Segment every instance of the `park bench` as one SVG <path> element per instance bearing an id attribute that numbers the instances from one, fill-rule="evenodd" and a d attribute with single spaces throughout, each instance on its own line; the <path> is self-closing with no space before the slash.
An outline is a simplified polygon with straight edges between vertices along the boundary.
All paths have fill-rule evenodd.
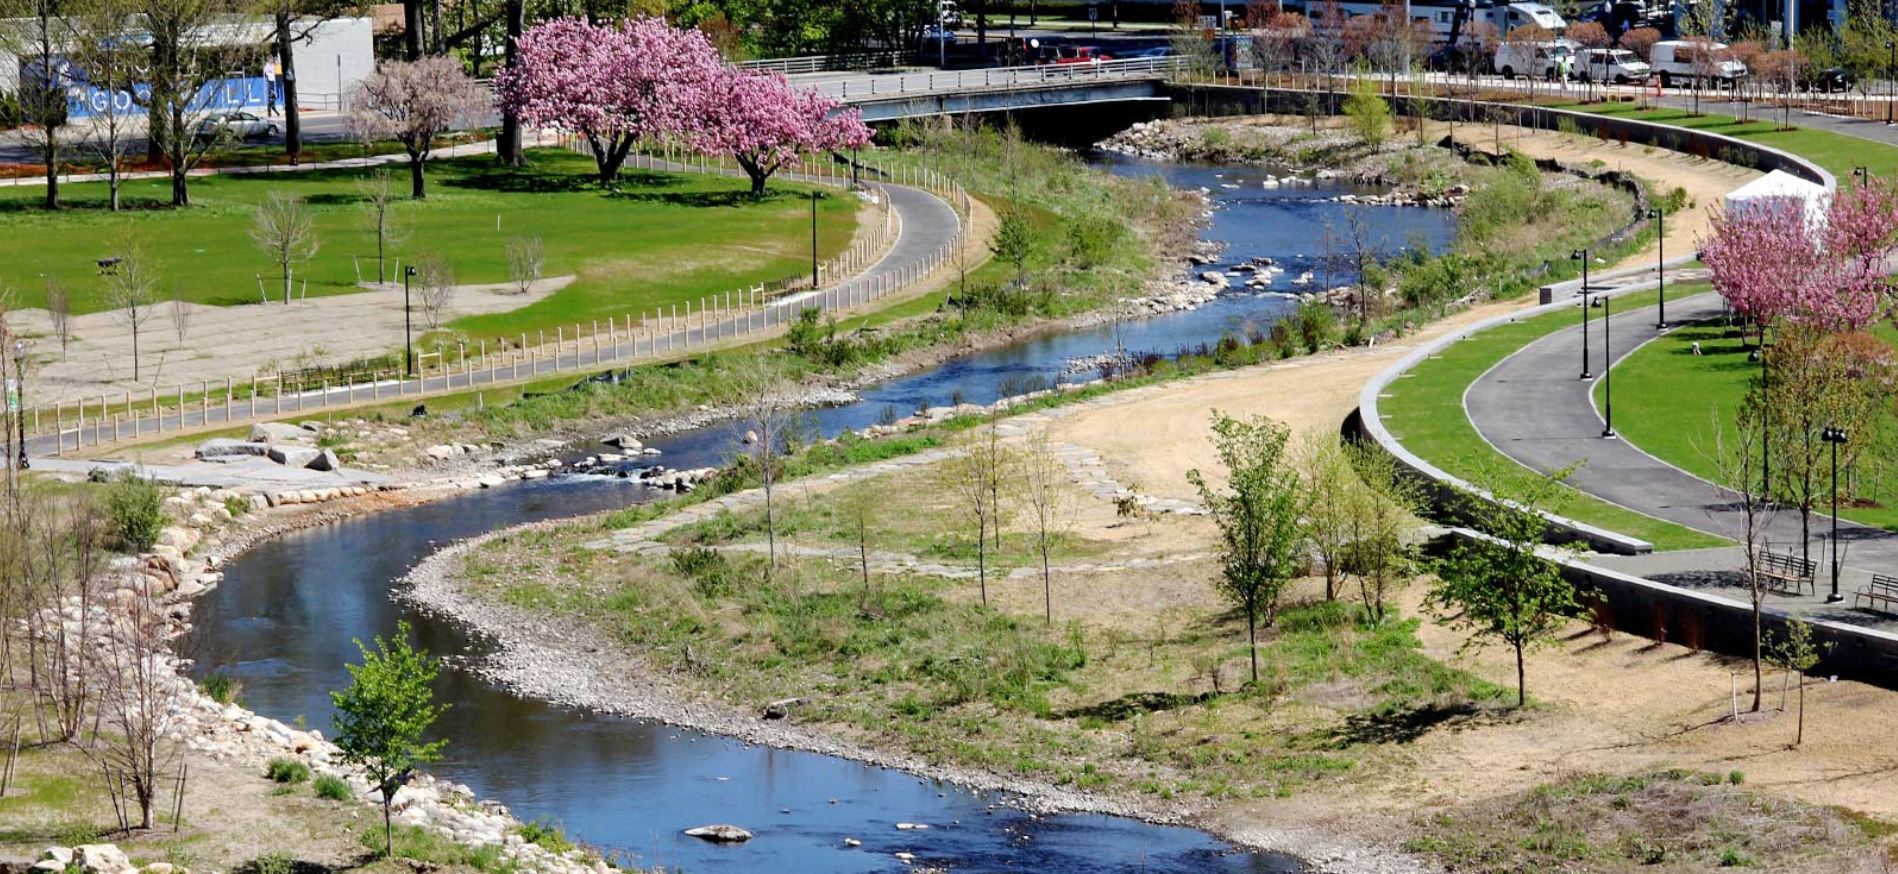
<path id="1" fill-rule="evenodd" d="M 1766 550 L 1761 559 L 1759 573 L 1773 582 L 1771 587 L 1778 591 L 1786 591 L 1796 594 L 1806 589 L 1812 589 L 1816 595 L 1814 562 L 1789 553 L 1776 553 Z"/>
<path id="2" fill-rule="evenodd" d="M 1868 586 L 1856 593 L 1854 603 L 1855 608 L 1864 604 L 1870 609 L 1888 613 L 1898 613 L 1898 578 L 1881 574 L 1873 574 Z M 1886 606 L 1880 607 L 1880 602 Z"/>

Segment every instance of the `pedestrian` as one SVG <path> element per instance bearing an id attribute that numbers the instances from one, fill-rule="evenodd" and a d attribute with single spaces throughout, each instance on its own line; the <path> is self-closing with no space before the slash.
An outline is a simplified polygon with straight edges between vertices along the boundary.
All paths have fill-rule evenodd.
<path id="1" fill-rule="evenodd" d="M 1692 355 L 1698 357 L 1702 355 L 1702 350 L 1700 342 L 1696 340 L 1691 345 Z"/>
<path id="2" fill-rule="evenodd" d="M 274 118 L 277 114 L 277 89 L 280 71 L 280 66 L 277 60 L 273 57 L 264 64 L 263 73 L 266 84 L 267 116 Z"/>

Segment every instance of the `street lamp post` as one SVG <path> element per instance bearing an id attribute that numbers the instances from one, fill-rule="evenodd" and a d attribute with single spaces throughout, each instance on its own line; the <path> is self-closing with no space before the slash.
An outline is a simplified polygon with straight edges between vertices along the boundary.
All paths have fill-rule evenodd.
<path id="1" fill-rule="evenodd" d="M 403 273 L 404 290 L 405 360 L 405 376 L 410 378 L 414 377 L 414 363 L 412 331 L 411 279 L 418 274 L 414 265 L 405 265 Z"/>
<path id="2" fill-rule="evenodd" d="M 818 192 L 813 190 L 811 194 L 811 263 L 813 290 L 819 287 L 818 236 Z"/>
<path id="3" fill-rule="evenodd" d="M 1582 367 L 1580 378 L 1584 380 L 1592 378 L 1590 358 L 1588 330 L 1589 316 L 1588 312 L 1590 287 L 1589 280 L 1589 252 L 1585 249 L 1574 251 L 1571 256 L 1572 260 L 1580 261 L 1582 266 L 1582 281 L 1580 292 L 1583 313 L 1582 320 Z"/>
<path id="4" fill-rule="evenodd" d="M 1613 428 L 1612 407 L 1612 369 L 1611 298 L 1605 295 L 1601 298 L 1604 308 L 1603 324 L 1604 342 L 1604 410 L 1605 420 L 1602 438 L 1612 439 L 1617 436 Z"/>
<path id="5" fill-rule="evenodd" d="M 1898 72 L 1898 41 L 1887 41 L 1886 46 L 1890 55 L 1887 70 L 1888 80 L 1891 80 L 1895 72 Z M 1888 81 L 1887 125 L 1892 125 L 1894 121 L 1893 112 L 1893 100 L 1898 98 L 1898 94 L 1894 94 L 1894 88 L 1898 86 L 1898 82 Z"/>
<path id="6" fill-rule="evenodd" d="M 1848 435 L 1844 429 L 1828 426 L 1822 430 L 1822 440 L 1831 446 L 1831 533 L 1830 537 L 1832 554 L 1831 569 L 1831 591 L 1827 598 L 1827 603 L 1836 603 L 1843 600 L 1839 587 L 1841 569 L 1838 542 L 1838 455 L 1839 447 L 1848 442 Z"/>
<path id="7" fill-rule="evenodd" d="M 1665 331 L 1667 327 L 1665 316 L 1665 227 L 1664 214 L 1659 208 L 1650 208 L 1646 216 L 1656 223 L 1657 243 L 1657 260 L 1656 267 L 1657 289 L 1659 297 L 1659 312 L 1656 325 L 1658 329 Z"/>
<path id="8" fill-rule="evenodd" d="M 27 460 L 27 340 L 13 340 L 13 371 L 15 375 L 13 402 L 20 406 L 13 410 L 13 422 L 19 422 L 19 469 L 26 469 L 33 466 Z"/>

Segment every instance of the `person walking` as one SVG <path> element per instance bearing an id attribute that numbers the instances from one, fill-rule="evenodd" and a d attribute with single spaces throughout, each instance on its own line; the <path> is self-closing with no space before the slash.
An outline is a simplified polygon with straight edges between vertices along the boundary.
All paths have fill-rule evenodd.
<path id="1" fill-rule="evenodd" d="M 263 72 L 266 84 L 267 115 L 274 118 L 277 114 L 278 86 L 281 68 L 276 58 L 272 57 L 264 63 Z"/>

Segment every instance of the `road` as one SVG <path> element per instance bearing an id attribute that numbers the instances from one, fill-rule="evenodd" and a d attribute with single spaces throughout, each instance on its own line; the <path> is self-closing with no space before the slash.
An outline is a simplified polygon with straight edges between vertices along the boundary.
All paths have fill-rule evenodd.
<path id="1" fill-rule="evenodd" d="M 1607 339 L 1612 335 L 1614 360 L 1620 362 L 1642 344 L 1658 336 L 1656 307 L 1614 313 L 1607 333 L 1598 319 L 1590 326 L 1593 378 L 1581 379 L 1582 328 L 1578 325 L 1533 341 L 1477 379 L 1464 397 L 1464 409 L 1482 437 L 1505 455 L 1534 470 L 1550 473 L 1581 462 L 1566 484 L 1609 502 L 1693 529 L 1739 541 L 1747 529 L 1737 494 L 1661 461 L 1622 439 L 1602 437 L 1606 421 L 1593 403 L 1593 386 L 1602 378 Z M 1898 534 L 1841 521 L 1839 541 L 1847 546 L 1846 590 L 1857 587 L 1868 572 L 1898 573 Z M 1762 538 L 1776 551 L 1797 551 L 1801 540 L 1798 512 L 1784 507 L 1773 513 Z M 1722 311 L 1720 296 L 1709 293 L 1667 303 L 1671 323 L 1682 324 L 1717 317 Z M 1812 554 L 1821 567 L 1822 586 L 1828 577 L 1824 539 L 1830 517 L 1814 513 Z M 1683 568 L 1680 559 L 1664 555 L 1623 562 L 1628 568 Z M 1737 561 L 1731 550 L 1712 557 L 1722 569 L 1733 569 Z"/>

